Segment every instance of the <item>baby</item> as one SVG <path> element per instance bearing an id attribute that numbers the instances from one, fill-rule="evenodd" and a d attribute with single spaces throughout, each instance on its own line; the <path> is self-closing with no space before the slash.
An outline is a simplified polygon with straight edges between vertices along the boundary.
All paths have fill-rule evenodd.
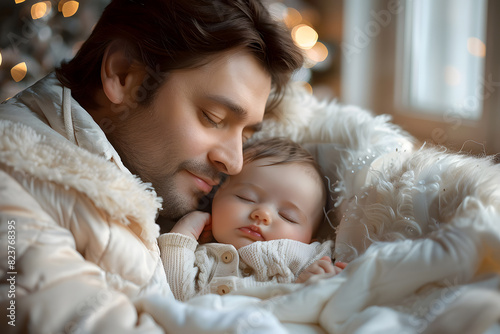
<path id="1" fill-rule="evenodd" d="M 228 177 L 215 194 L 212 205 L 212 214 L 198 211 L 190 213 L 177 222 L 171 231 L 158 237 L 161 256 L 170 286 L 177 300 L 186 300 L 198 294 L 215 293 L 224 294 L 243 288 L 273 283 L 303 283 L 313 275 L 324 274 L 336 275 L 344 265 L 333 266 L 331 259 L 332 242 L 313 242 L 314 235 L 323 220 L 327 196 L 327 189 L 320 169 L 312 156 L 298 144 L 285 139 L 272 139 L 251 144 L 244 149 L 244 166 L 238 175 Z M 198 240 L 203 232 L 210 231 L 216 242 L 199 245 Z"/>

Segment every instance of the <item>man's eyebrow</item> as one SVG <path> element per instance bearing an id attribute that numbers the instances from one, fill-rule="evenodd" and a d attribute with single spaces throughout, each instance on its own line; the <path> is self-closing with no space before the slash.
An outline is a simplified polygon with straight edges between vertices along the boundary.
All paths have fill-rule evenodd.
<path id="1" fill-rule="evenodd" d="M 221 95 L 212 95 L 207 95 L 207 98 L 220 104 L 237 115 L 241 119 L 245 120 L 248 116 L 248 112 L 242 107 L 233 101 L 231 99 Z M 262 127 L 262 122 L 261 122 L 248 126 L 248 128 L 255 132 L 261 131 Z"/>
<path id="2" fill-rule="evenodd" d="M 211 94 L 213 95 L 208 95 L 207 98 L 218 103 L 219 104 L 223 105 L 223 106 L 239 116 L 240 118 L 244 119 L 246 118 L 248 114 L 246 110 L 242 107 L 233 101 L 231 99 L 224 96 L 219 95 L 215 95 Z"/>

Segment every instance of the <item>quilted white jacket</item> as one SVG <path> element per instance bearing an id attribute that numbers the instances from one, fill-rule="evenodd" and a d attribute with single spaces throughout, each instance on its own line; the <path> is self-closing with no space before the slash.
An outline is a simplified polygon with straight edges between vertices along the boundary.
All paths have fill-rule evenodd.
<path id="1" fill-rule="evenodd" d="M 0 106 L 0 260 L 1 289 L 0 294 L 0 307 L 8 313 L 0 322 L 0 332 L 61 333 L 81 333 L 94 332 L 111 333 L 148 332 L 219 333 L 236 327 L 238 321 L 252 313 L 251 309 L 223 313 L 201 308 L 177 302 L 170 291 L 160 258 L 156 239 L 160 233 L 154 217 L 162 202 L 150 187 L 131 174 L 121 163 L 118 155 L 89 114 L 72 98 L 69 90 L 61 86 L 54 75 L 50 75 Z M 280 331 L 281 325 L 272 319 L 255 330 Z"/>

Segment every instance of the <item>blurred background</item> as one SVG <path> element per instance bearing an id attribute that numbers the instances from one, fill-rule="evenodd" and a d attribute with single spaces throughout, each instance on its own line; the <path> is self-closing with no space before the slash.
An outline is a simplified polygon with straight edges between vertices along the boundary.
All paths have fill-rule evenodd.
<path id="1" fill-rule="evenodd" d="M 455 151 L 464 151 L 476 154 L 495 154 L 500 152 L 500 19 L 500 0 L 267 0 L 271 13 L 287 25 L 294 40 L 305 52 L 307 60 L 303 68 L 295 74 L 294 80 L 302 82 L 309 91 L 320 99 L 335 99 L 340 103 L 357 105 L 378 114 L 391 114 L 394 121 L 422 141 L 444 145 Z M 0 101 L 10 98 L 50 72 L 63 60 L 71 58 L 89 34 L 109 0 L 88 0 L 84 1 L 62 0 L 2 0 L 0 7 Z"/>

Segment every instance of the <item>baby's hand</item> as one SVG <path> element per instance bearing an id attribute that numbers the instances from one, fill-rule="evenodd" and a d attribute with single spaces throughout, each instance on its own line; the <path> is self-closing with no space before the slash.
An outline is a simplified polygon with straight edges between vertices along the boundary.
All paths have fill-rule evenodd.
<path id="1" fill-rule="evenodd" d="M 195 212 L 188 213 L 177 222 L 170 232 L 175 233 L 180 233 L 198 240 L 200 236 L 204 229 L 209 228 L 211 221 L 211 216 L 209 213 L 198 211 L 193 211 Z"/>
<path id="2" fill-rule="evenodd" d="M 313 276 L 317 275 L 328 274 L 327 277 L 331 277 L 336 275 L 340 273 L 345 267 L 344 263 L 340 262 L 335 265 L 332 264 L 332 260 L 327 256 L 325 256 L 320 259 L 309 266 L 301 272 L 296 281 L 296 283 L 303 283 Z"/>

